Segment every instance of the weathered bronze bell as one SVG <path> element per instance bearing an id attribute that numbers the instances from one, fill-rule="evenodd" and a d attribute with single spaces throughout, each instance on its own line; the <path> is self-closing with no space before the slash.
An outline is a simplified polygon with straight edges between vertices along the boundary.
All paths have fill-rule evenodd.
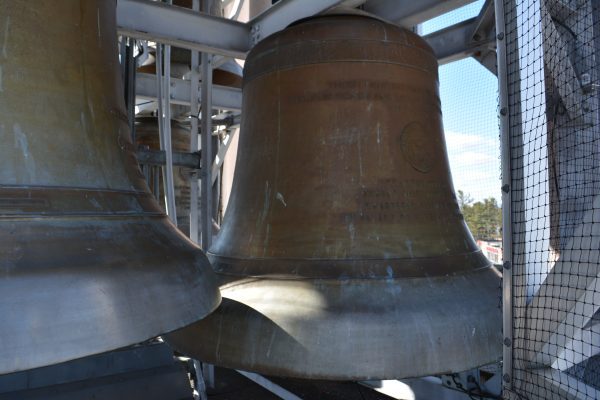
<path id="1" fill-rule="evenodd" d="M 273 375 L 326 379 L 400 378 L 461 371 L 500 359 L 501 351 L 501 315 L 498 305 L 499 275 L 477 247 L 459 211 L 451 179 L 444 140 L 437 79 L 437 61 L 430 47 L 417 35 L 386 22 L 360 14 L 334 14 L 304 20 L 260 42 L 248 55 L 244 73 L 242 126 L 233 190 L 222 228 L 208 255 L 221 278 L 223 302 L 217 311 L 204 320 L 167 336 L 178 350 L 214 364 Z"/>
<path id="2" fill-rule="evenodd" d="M 150 194 L 136 162 L 128 131 L 117 57 L 115 2 L 100 0 L 0 0 L 0 353 L 0 374 L 48 365 L 133 344 L 192 323 L 212 311 L 220 303 L 217 282 L 204 255 L 170 223 Z"/>
<path id="3" fill-rule="evenodd" d="M 177 228 L 189 237 L 190 221 L 190 175 L 192 171 L 187 167 L 173 166 L 173 175 L 177 221 Z M 135 118 L 135 140 L 138 148 L 153 150 L 160 150 L 160 140 L 158 124 L 158 118 L 149 116 L 144 116 Z M 179 152 L 190 152 L 190 130 L 173 119 L 171 122 L 171 136 L 172 150 Z M 152 193 L 158 193 L 157 199 L 163 210 L 166 210 L 164 191 L 164 183 L 160 170 L 152 170 L 149 174 L 148 184 Z M 159 176 L 153 176 L 156 172 Z"/>

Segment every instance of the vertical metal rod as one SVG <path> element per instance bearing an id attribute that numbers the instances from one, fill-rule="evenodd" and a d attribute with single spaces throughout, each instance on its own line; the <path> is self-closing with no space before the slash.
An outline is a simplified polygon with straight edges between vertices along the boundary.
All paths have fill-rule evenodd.
<path id="1" fill-rule="evenodd" d="M 205 383 L 207 387 L 214 388 L 215 386 L 215 369 L 214 365 L 206 363 L 201 363 L 202 367 L 202 373 Z"/>
<path id="2" fill-rule="evenodd" d="M 191 123 L 190 148 L 192 152 L 199 151 L 198 140 L 198 126 L 199 104 L 198 100 L 199 76 L 198 70 L 199 66 L 199 53 L 191 49 L 191 72 L 190 76 L 191 82 L 190 106 L 191 110 L 190 115 Z M 199 191 L 197 171 L 194 171 L 190 178 L 190 239 L 196 243 L 199 243 L 199 222 L 198 201 Z M 200 0 L 193 0 L 192 9 L 195 11 L 200 11 Z"/>
<path id="3" fill-rule="evenodd" d="M 126 102 L 128 114 L 128 122 L 132 143 L 135 143 L 135 89 L 136 67 L 135 46 L 135 39 L 131 38 L 127 38 L 128 43 L 126 53 L 125 71 L 126 83 Z"/>
<path id="4" fill-rule="evenodd" d="M 160 145 L 160 149 L 166 152 L 166 165 L 162 168 L 166 210 L 167 214 L 172 223 L 176 224 L 176 218 L 173 177 L 172 151 L 171 144 L 170 101 L 170 46 L 164 46 L 164 55 L 163 53 L 163 44 L 157 44 L 157 58 L 156 62 L 157 80 L 158 114 Z M 165 70 L 163 75 L 163 60 L 164 60 Z"/>
<path id="5" fill-rule="evenodd" d="M 150 174 L 151 167 L 148 165 L 142 165 L 142 171 L 144 175 L 146 181 L 150 186 L 151 172 Z"/>
<path id="6" fill-rule="evenodd" d="M 171 126 L 171 108 L 170 104 L 171 90 L 170 80 L 171 76 L 170 68 L 171 64 L 171 45 L 165 45 L 163 54 L 164 62 L 164 78 L 163 82 L 164 86 L 163 94 L 164 98 L 164 105 L 163 109 L 164 113 L 164 149 L 166 156 L 166 176 L 165 185 L 166 201 L 169 218 L 177 226 L 177 220 L 175 199 L 174 186 L 173 160 Z M 171 0 L 166 3 L 171 3 Z"/>
<path id="7" fill-rule="evenodd" d="M 127 37 L 123 36 L 119 36 L 120 40 L 119 45 L 119 55 L 120 67 L 122 82 L 126 82 L 126 62 L 127 58 L 126 54 L 127 46 L 126 47 L 127 41 Z"/>
<path id="8" fill-rule="evenodd" d="M 196 388 L 200 397 L 200 400 L 208 400 L 206 390 L 206 385 L 204 379 L 203 373 L 202 366 L 201 362 L 197 360 L 193 360 L 193 364 L 196 376 L 197 387 Z"/>
<path id="9" fill-rule="evenodd" d="M 512 243 L 512 209 L 511 196 L 512 180 L 510 124 L 508 69 L 507 59 L 506 32 L 504 0 L 495 0 L 495 11 L 497 42 L 497 59 L 498 77 L 500 120 L 501 148 L 502 180 L 502 210 L 503 232 L 503 268 L 502 293 L 503 315 L 503 333 L 504 337 L 503 350 L 503 388 L 512 389 L 513 350 L 512 295 L 513 273 L 512 264 L 513 260 Z"/>
<path id="10" fill-rule="evenodd" d="M 212 144 L 212 86 L 213 66 L 212 68 L 213 54 L 201 53 L 201 76 L 202 80 L 201 95 L 202 112 L 201 141 L 201 169 L 200 173 L 201 181 L 201 202 L 200 207 L 201 219 L 201 246 L 203 250 L 207 251 L 210 247 L 212 240 L 212 212 L 213 208 L 212 201 L 213 196 L 212 189 L 212 176 L 211 176 L 213 157 Z M 215 387 L 214 366 L 209 364 L 204 364 L 203 372 L 206 374 L 206 383 L 208 387 Z M 211 8 L 211 0 L 203 0 L 203 12 L 210 14 Z"/>
<path id="11" fill-rule="evenodd" d="M 201 164 L 201 246 L 204 250 L 208 250 L 211 244 L 212 238 L 212 182 L 211 171 L 213 157 L 212 146 L 212 54 L 202 53 L 201 60 L 202 84 L 201 97 L 202 95 L 202 108 L 201 151 L 202 151 Z"/>
<path id="12" fill-rule="evenodd" d="M 159 199 L 160 193 L 160 176 L 162 169 L 161 167 L 153 166 L 152 167 L 152 173 L 154 185 L 153 183 L 154 195 L 155 199 Z"/>

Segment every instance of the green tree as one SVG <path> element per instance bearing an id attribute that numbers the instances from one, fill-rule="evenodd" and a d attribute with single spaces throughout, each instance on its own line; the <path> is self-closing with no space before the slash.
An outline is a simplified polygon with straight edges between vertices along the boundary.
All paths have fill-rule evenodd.
<path id="1" fill-rule="evenodd" d="M 457 199 L 466 223 L 475 239 L 497 239 L 501 236 L 502 218 L 502 214 L 501 210 L 496 199 L 492 197 L 483 200 L 483 202 L 476 202 L 470 205 L 472 198 L 467 194 L 459 190 L 457 193 Z"/>
<path id="2" fill-rule="evenodd" d="M 464 208 L 464 207 L 469 205 L 473 202 L 473 198 L 468 194 L 465 194 L 462 190 L 458 190 L 457 193 L 457 199 L 460 211 L 463 212 Z"/>

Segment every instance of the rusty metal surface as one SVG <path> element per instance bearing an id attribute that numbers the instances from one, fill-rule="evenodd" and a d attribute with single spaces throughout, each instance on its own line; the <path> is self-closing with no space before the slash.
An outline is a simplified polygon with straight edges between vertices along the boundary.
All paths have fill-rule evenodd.
<path id="1" fill-rule="evenodd" d="M 201 251 L 172 226 L 151 196 L 136 162 L 127 126 L 117 58 L 114 1 L 72 0 L 50 1 L 0 0 L 0 297 L 0 374 L 44 366 L 126 346 L 184 326 L 205 316 L 219 304 L 220 298 L 215 277 Z"/>
<path id="2" fill-rule="evenodd" d="M 499 359 L 501 348 L 501 315 L 498 306 L 499 275 L 479 251 L 460 214 L 450 175 L 443 132 L 437 80 L 437 62 L 429 46 L 415 34 L 379 20 L 357 15 L 336 15 L 310 19 L 294 25 L 258 44 L 247 57 L 243 94 L 243 115 L 233 191 L 222 228 L 208 254 L 222 280 L 223 305 L 203 321 L 168 336 L 173 346 L 200 359 L 223 366 L 275 375 L 328 379 L 363 379 L 412 377 L 464 370 Z"/>

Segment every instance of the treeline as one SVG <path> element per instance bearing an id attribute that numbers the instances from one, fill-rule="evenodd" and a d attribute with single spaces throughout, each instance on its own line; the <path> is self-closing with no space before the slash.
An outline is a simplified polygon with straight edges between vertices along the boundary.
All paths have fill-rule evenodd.
<path id="1" fill-rule="evenodd" d="M 502 211 L 496 199 L 492 197 L 476 202 L 467 194 L 458 189 L 457 196 L 459 207 L 470 230 L 476 240 L 481 240 L 500 239 L 502 232 Z"/>

